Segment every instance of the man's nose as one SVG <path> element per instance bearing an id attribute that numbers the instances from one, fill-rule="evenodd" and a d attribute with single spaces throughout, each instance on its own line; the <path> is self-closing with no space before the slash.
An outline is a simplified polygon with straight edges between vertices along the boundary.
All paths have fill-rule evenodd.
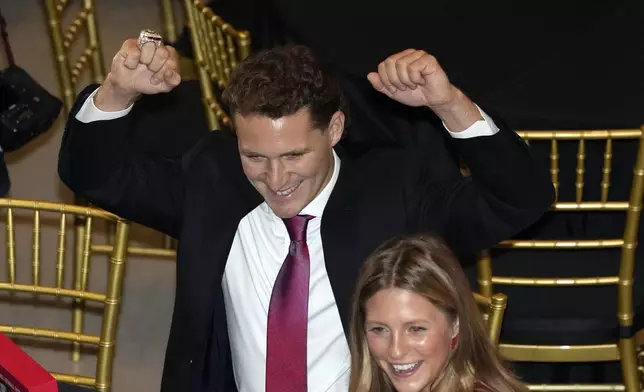
<path id="1" fill-rule="evenodd" d="M 286 184 L 286 172 L 283 165 L 278 160 L 273 161 L 269 161 L 266 173 L 266 181 L 271 190 L 275 192 L 281 190 Z"/>

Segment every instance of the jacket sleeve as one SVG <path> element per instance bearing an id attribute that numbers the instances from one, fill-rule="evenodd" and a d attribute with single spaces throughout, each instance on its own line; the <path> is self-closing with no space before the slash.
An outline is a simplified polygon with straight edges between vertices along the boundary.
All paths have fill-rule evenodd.
<path id="1" fill-rule="evenodd" d="M 58 170 L 61 180 L 78 196 L 85 198 L 93 204 L 128 219 L 175 237 L 178 236 L 184 196 L 183 163 L 184 159 L 182 155 L 171 156 L 142 151 L 133 146 L 132 139 L 139 129 L 148 130 L 162 124 L 155 124 L 155 115 L 146 111 L 136 110 L 141 108 L 140 102 L 136 103 L 130 113 L 121 118 L 84 123 L 77 120 L 75 115 L 88 97 L 98 86 L 90 86 L 80 93 L 68 119 L 59 154 Z"/>
<path id="2" fill-rule="evenodd" d="M 411 212 L 418 220 L 419 228 L 440 227 L 446 240 L 457 253 L 470 254 L 493 246 L 504 240 L 512 237 L 538 220 L 550 207 L 554 199 L 554 192 L 547 166 L 540 166 L 533 156 L 530 149 L 520 137 L 498 119 L 493 118 L 500 130 L 494 135 L 451 140 L 469 170 L 470 176 L 454 176 L 450 179 L 435 181 L 429 176 L 431 160 L 421 158 L 415 162 L 425 162 L 410 170 L 412 181 L 409 195 L 416 200 L 409 204 L 418 210 Z"/>

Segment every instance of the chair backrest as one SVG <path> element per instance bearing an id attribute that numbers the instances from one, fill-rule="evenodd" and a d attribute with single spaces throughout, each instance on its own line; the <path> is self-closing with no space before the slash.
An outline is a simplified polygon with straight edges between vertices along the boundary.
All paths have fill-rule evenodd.
<path id="1" fill-rule="evenodd" d="M 8 291 L 11 295 L 7 297 L 10 307 L 17 292 L 29 295 L 37 304 L 59 307 L 69 305 L 65 299 L 71 300 L 72 316 L 71 331 L 5 324 L 12 319 L 5 312 L 0 319 L 0 331 L 8 335 L 43 338 L 71 342 L 75 353 L 74 359 L 78 359 L 80 346 L 94 346 L 98 349 L 96 372 L 91 376 L 57 373 L 52 373 L 57 380 L 92 387 L 101 391 L 109 391 L 111 387 L 112 368 L 126 260 L 129 229 L 129 224 L 113 214 L 94 208 L 50 202 L 9 199 L 0 199 L 0 206 L 6 219 L 6 281 L 0 281 L 0 291 Z M 88 290 L 88 280 L 94 243 L 92 229 L 100 220 L 115 223 L 115 241 L 108 265 L 106 288 L 104 293 Z M 29 278 L 20 276 L 21 264 L 24 260 L 17 260 L 16 243 L 16 222 L 26 212 L 31 213 L 32 235 L 31 273 Z M 103 308 L 100 335 L 83 334 L 84 309 L 86 302 L 101 303 Z M 82 239 L 83 258 L 67 257 L 67 247 L 69 227 L 82 221 L 85 226 L 85 235 Z M 42 257 L 42 237 L 51 229 L 42 222 L 49 222 L 52 215 L 57 217 L 57 247 L 55 257 Z M 55 258 L 55 272 L 51 282 L 45 282 L 46 261 Z M 66 259 L 73 259 L 73 280 L 70 285 L 65 285 Z M 55 302 L 44 300 L 41 296 L 55 297 Z M 44 317 L 39 323 L 48 321 Z"/>
<path id="2" fill-rule="evenodd" d="M 614 284 L 619 286 L 619 322 L 624 326 L 632 325 L 632 307 L 633 273 L 635 254 L 644 187 L 644 141 L 642 129 L 630 129 L 628 130 L 548 131 L 531 131 L 517 132 L 525 141 L 550 141 L 550 173 L 555 190 L 559 193 L 559 144 L 563 141 L 574 141 L 578 143 L 575 182 L 575 201 L 571 202 L 556 200 L 552 207 L 553 211 L 565 212 L 584 211 L 624 211 L 626 215 L 626 226 L 622 237 L 596 240 L 508 240 L 500 243 L 498 247 L 521 249 L 594 249 L 621 248 L 621 260 L 617 276 L 584 278 L 542 279 L 530 277 L 505 277 L 493 276 L 490 258 L 485 256 L 479 263 L 479 280 L 480 290 L 483 295 L 491 296 L 493 292 L 493 284 L 532 286 L 581 286 Z M 609 200 L 609 191 L 611 182 L 613 149 L 614 140 L 635 140 L 638 144 L 637 157 L 633 173 L 633 177 L 629 200 L 615 201 Z M 584 179 L 585 172 L 586 141 L 605 141 L 603 169 L 598 200 L 583 200 L 585 184 Z"/>
<path id="3" fill-rule="evenodd" d="M 198 72 L 207 119 L 211 130 L 219 129 L 221 125 L 232 126 L 231 118 L 217 102 L 216 90 L 221 91 L 226 87 L 230 74 L 240 61 L 246 58 L 250 53 L 250 34 L 246 31 L 238 31 L 216 14 L 200 0 L 185 0 L 186 13 L 190 27 L 192 45 L 196 67 Z"/>
<path id="4" fill-rule="evenodd" d="M 507 307 L 507 298 L 504 294 L 498 293 L 494 294 L 490 298 L 477 293 L 473 293 L 475 302 L 476 302 L 480 309 L 487 326 L 488 336 L 495 345 L 498 345 L 505 311 Z"/>
<path id="5" fill-rule="evenodd" d="M 497 276 L 493 274 L 490 253 L 485 251 L 478 262 L 479 292 L 489 297 L 494 291 L 494 285 L 503 285 L 537 287 L 581 287 L 615 285 L 617 289 L 617 318 L 620 328 L 620 343 L 570 346 L 552 345 L 519 345 L 500 343 L 501 352 L 509 361 L 555 362 L 621 361 L 624 368 L 626 391 L 637 391 L 635 355 L 632 335 L 634 317 L 633 300 L 633 281 L 635 256 L 644 187 L 644 132 L 640 129 L 622 129 L 618 130 L 579 130 L 531 131 L 517 132 L 526 142 L 535 144 L 542 140 L 550 144 L 550 171 L 557 198 L 551 209 L 559 213 L 604 211 L 625 213 L 625 226 L 620 238 L 532 240 L 513 239 L 501 242 L 498 247 L 502 248 L 544 250 L 566 250 L 619 249 L 621 254 L 618 270 L 614 275 L 585 277 L 573 276 L 544 277 L 524 276 Z M 624 139 L 638 144 L 629 196 L 619 201 L 610 191 L 614 172 L 613 163 L 615 145 Z M 575 169 L 573 174 L 574 186 L 572 201 L 561 201 L 560 166 L 560 151 L 562 143 L 576 143 Z M 601 173 L 597 176 L 600 183 L 595 189 L 588 189 L 585 181 L 587 174 L 585 161 L 590 143 L 603 143 Z M 620 178 L 626 178 L 627 173 L 622 173 Z"/>
<path id="6" fill-rule="evenodd" d="M 68 115 L 78 92 L 76 88 L 80 77 L 85 69 L 89 69 L 92 82 L 99 84 L 103 82 L 105 75 L 101 46 L 96 22 L 94 0 L 83 0 L 78 11 L 73 15 L 72 20 L 68 25 L 64 26 L 66 17 L 69 13 L 70 4 L 68 0 L 44 0 L 51 42 L 56 61 L 56 66 L 60 88 L 64 104 L 65 112 Z M 81 36 L 86 36 L 86 45 L 76 61 L 71 59 L 75 42 Z"/>

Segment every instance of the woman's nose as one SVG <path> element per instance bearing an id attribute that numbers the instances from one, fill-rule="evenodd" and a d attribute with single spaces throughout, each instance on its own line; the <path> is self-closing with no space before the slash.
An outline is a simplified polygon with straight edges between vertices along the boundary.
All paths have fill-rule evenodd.
<path id="1" fill-rule="evenodd" d="M 393 359 L 401 359 L 406 355 L 407 351 L 407 344 L 406 337 L 401 333 L 393 333 L 390 341 L 389 348 L 389 356 Z"/>

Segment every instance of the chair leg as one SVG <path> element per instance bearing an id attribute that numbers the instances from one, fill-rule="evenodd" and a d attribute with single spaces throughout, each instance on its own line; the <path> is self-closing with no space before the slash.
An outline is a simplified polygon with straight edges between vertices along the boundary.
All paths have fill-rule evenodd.
<path id="1" fill-rule="evenodd" d="M 488 249 L 480 253 L 479 258 L 477 262 L 477 276 L 479 291 L 483 296 L 490 298 L 493 296 L 492 276 L 491 257 Z"/>
<path id="2" fill-rule="evenodd" d="M 74 290 L 82 290 L 82 274 L 83 248 L 83 240 L 85 236 L 85 226 L 80 222 L 76 222 L 74 242 L 75 241 L 74 257 L 73 264 L 74 264 L 73 285 Z M 84 302 L 75 298 L 73 306 L 73 312 L 72 329 L 74 333 L 80 334 L 83 330 L 83 312 Z M 77 363 L 80 359 L 80 344 L 76 342 L 73 343 L 72 360 Z"/>
<path id="3" fill-rule="evenodd" d="M 639 380 L 637 365 L 637 357 L 636 353 L 635 342 L 633 338 L 627 339 L 620 339 L 619 344 L 620 358 L 624 383 L 626 392 L 641 392 L 641 388 Z"/>
<path id="4" fill-rule="evenodd" d="M 639 377 L 640 387 L 644 392 L 644 346 L 640 345 L 638 345 L 637 349 L 636 347 L 637 353 L 638 375 Z"/>

